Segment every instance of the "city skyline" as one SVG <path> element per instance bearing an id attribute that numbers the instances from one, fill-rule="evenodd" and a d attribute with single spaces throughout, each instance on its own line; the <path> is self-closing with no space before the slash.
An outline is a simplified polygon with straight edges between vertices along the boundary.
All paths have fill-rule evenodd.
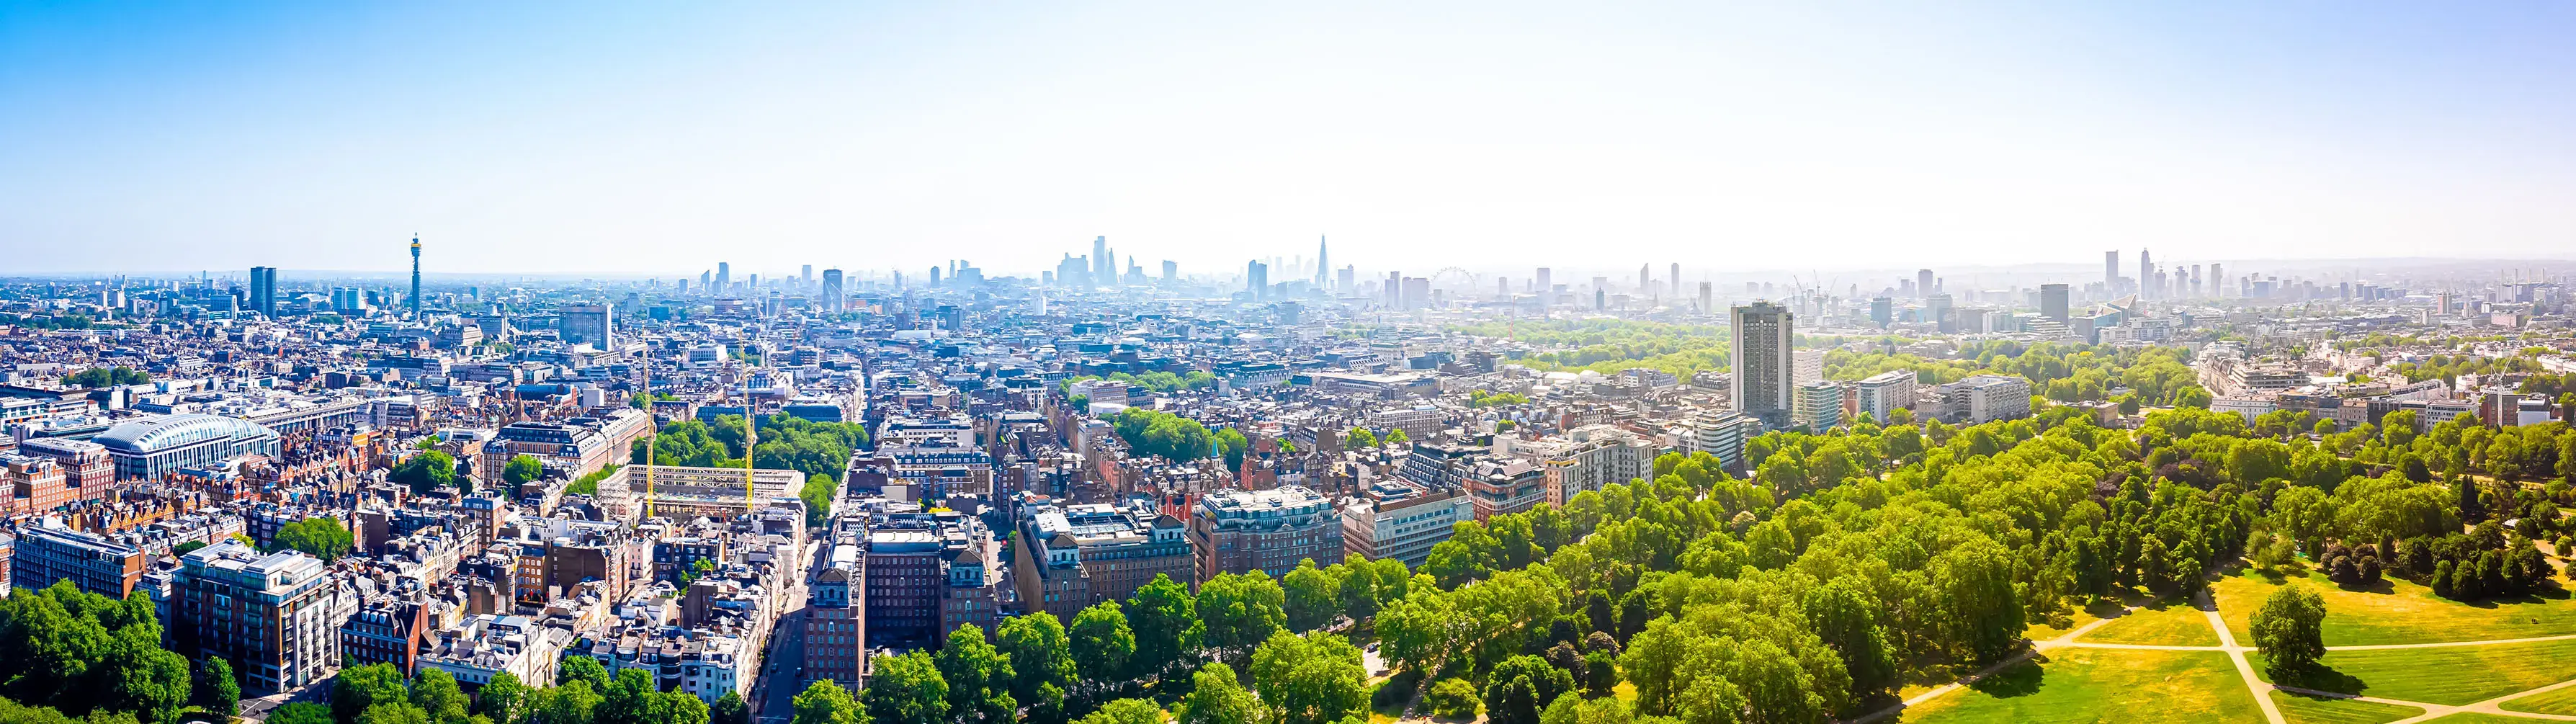
<path id="1" fill-rule="evenodd" d="M 170 272 L 299 259 L 324 269 L 392 269 L 372 245 L 421 231 L 456 270 L 653 274 L 721 245 L 748 267 L 920 268 L 951 256 L 1030 261 L 1101 234 L 1140 259 L 1175 259 L 1184 270 L 1241 266 L 1238 248 L 1297 250 L 1319 232 L 1342 242 L 1334 257 L 1379 268 L 1435 268 L 1461 253 L 1542 264 L 1564 249 L 1699 268 L 1804 269 L 1823 244 L 1892 266 L 2047 261 L 2064 248 L 2157 247 L 2178 257 L 2391 258 L 2464 247 L 2503 258 L 2565 255 L 2575 223 L 2576 164 L 2561 129 L 2576 113 L 2547 87 L 2570 62 L 2568 8 L 2499 5 L 2354 13 L 2318 8 L 1752 8 L 1634 7 L 1574 19 L 1535 9 L 1320 8 L 1302 16 L 1220 8 L 1183 16 L 1128 7 L 995 10 L 796 7 L 757 17 L 682 8 L 594 23 L 587 7 L 481 8 L 479 13 L 397 9 L 25 9 L 0 18 L 4 134 L 48 140 L 0 161 L 0 228 L 22 273 L 127 270 L 84 250 L 124 248 Z"/>

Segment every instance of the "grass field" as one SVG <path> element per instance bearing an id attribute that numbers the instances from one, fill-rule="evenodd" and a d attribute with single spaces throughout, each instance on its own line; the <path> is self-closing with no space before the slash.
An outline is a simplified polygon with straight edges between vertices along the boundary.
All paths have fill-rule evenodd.
<path id="1" fill-rule="evenodd" d="M 2576 715 L 2576 686 L 2572 686 L 2503 702 L 2499 706 L 2504 710 L 2565 715 Z"/>
<path id="2" fill-rule="evenodd" d="M 2003 721 L 2054 724 L 2193 722 L 2262 722 L 2262 716 L 2225 655 L 2217 652 L 2062 649 L 2051 652 L 2047 663 L 2027 662 L 2008 668 L 1967 689 L 1940 697 L 1902 713 L 1901 721 L 1911 724 L 1954 724 Z"/>
<path id="3" fill-rule="evenodd" d="M 2505 716 L 2474 712 L 2461 712 L 2429 720 L 2430 724 L 2530 724 L 2539 720 L 2528 718 Z"/>
<path id="4" fill-rule="evenodd" d="M 2560 590 L 2541 597 L 2463 603 L 2435 597 L 2427 587 L 2391 578 L 2375 590 L 2346 590 L 2312 571 L 2273 578 L 2245 570 L 2223 577 L 2211 586 L 2223 616 L 2239 641 L 2250 641 L 2249 617 L 2272 591 L 2283 585 L 2303 586 L 2320 593 L 2329 614 L 2323 624 L 2323 639 L 2328 646 L 2370 645 L 2493 640 L 2576 634 L 2576 601 Z"/>
<path id="5" fill-rule="evenodd" d="M 2272 695 L 2276 705 L 2290 724 L 2381 724 L 2422 714 L 2423 710 L 2418 708 L 2342 699 L 2306 696 L 2274 691 Z"/>
<path id="6" fill-rule="evenodd" d="M 2301 681 L 2281 682 L 2313 689 L 2394 699 L 2452 705 L 2467 704 L 2576 678 L 2576 639 L 2521 644 L 2328 652 L 2321 662 L 2329 671 L 2302 677 Z M 2261 653 L 2247 654 L 2259 674 L 2270 680 Z"/>
<path id="7" fill-rule="evenodd" d="M 2154 606 L 2141 608 L 2081 636 L 2078 641 L 2094 643 L 2201 646 L 2217 646 L 2220 642 L 2201 611 L 2181 602 L 2161 602 Z"/>

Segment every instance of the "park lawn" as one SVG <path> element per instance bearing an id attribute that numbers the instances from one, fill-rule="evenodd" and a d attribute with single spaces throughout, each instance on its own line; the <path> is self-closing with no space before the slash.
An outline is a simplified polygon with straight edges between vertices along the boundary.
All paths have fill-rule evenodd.
<path id="1" fill-rule="evenodd" d="M 2390 699 L 2450 705 L 2463 705 L 2576 678 L 2576 639 L 2534 643 L 2328 652 L 2320 663 L 2329 670 L 2288 684 L 2307 688 Z M 2261 653 L 2247 654 L 2259 676 L 2271 680 Z"/>
<path id="2" fill-rule="evenodd" d="M 2382 724 L 2423 714 L 2421 708 L 2344 699 L 2304 696 L 2276 690 L 2271 693 L 2277 707 L 2289 724 Z"/>
<path id="3" fill-rule="evenodd" d="M 2059 649 L 2050 651 L 2044 664 L 2035 659 L 2010 666 L 1971 686 L 1904 710 L 1900 720 L 1909 724 L 1943 724 L 2005 721 L 2048 724 L 2226 722 L 2261 723 L 2262 715 L 2223 652 L 2088 649 Z"/>
<path id="4" fill-rule="evenodd" d="M 2437 597 L 2426 587 L 2391 577 L 2378 591 L 2346 590 L 2314 572 L 2295 572 L 2276 580 L 2247 569 L 2224 575 L 2211 587 L 2222 615 L 2238 641 L 2251 643 L 2249 617 L 2275 589 L 2285 585 L 2302 586 L 2320 594 L 2328 614 L 2322 625 L 2323 641 L 2329 646 L 2431 643 L 2511 639 L 2576 634 L 2576 600 L 2557 590 L 2544 597 L 2465 603 Z"/>
<path id="5" fill-rule="evenodd" d="M 2529 718 L 2505 716 L 2475 712 L 2460 712 L 2430 720 L 2427 724 L 2529 724 L 2538 720 Z"/>
<path id="6" fill-rule="evenodd" d="M 2499 707 L 2506 710 L 2549 714 L 2576 715 L 2576 687 L 2568 687 L 2519 698 L 2500 703 Z"/>
<path id="7" fill-rule="evenodd" d="M 2078 638 L 2079 642 L 2154 645 L 2216 646 L 2220 643 L 2202 611 L 2182 602 L 2165 601 L 2149 607 L 2142 607 Z"/>

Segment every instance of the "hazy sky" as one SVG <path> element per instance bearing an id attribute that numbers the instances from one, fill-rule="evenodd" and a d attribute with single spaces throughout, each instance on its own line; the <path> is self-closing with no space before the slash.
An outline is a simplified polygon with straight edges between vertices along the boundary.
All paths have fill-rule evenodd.
<path id="1" fill-rule="evenodd" d="M 400 269 L 410 234 L 422 234 L 433 270 L 687 274 L 730 260 L 738 272 L 789 272 L 797 265 L 917 269 L 964 257 L 996 273 L 1033 272 L 1100 234 L 1150 268 L 1168 257 L 1191 269 L 1235 268 L 1253 256 L 1312 254 L 1317 233 L 1332 234 L 1335 260 L 1367 269 L 1664 263 L 1722 269 L 2099 261 L 2101 249 L 2152 247 L 2166 261 L 2439 255 L 2576 257 L 2576 5 L 2567 2 L 1719 3 L 1195 3 L 1151 4 L 851 3 L 262 3 L 0 5 L 0 273 L 85 270 Z"/>

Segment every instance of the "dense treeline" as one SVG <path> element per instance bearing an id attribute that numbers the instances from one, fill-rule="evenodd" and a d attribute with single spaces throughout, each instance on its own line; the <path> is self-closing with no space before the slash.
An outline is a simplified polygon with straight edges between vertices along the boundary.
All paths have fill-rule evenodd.
<path id="1" fill-rule="evenodd" d="M 149 374 L 133 368 L 124 366 L 92 368 L 68 375 L 63 378 L 63 383 L 68 386 L 90 388 L 146 384 L 151 380 Z"/>
<path id="2" fill-rule="evenodd" d="M 1201 422 L 1171 413 L 1131 406 L 1112 418 L 1113 429 L 1134 452 L 1184 463 L 1209 458 L 1212 451 L 1221 450 L 1229 469 L 1239 469 L 1250 446 L 1249 439 L 1237 430 L 1226 428 L 1211 432 Z"/>
<path id="3" fill-rule="evenodd" d="M 760 418 L 754 464 L 755 468 L 797 470 L 810 476 L 837 476 L 843 473 L 853 451 L 866 445 L 869 438 L 863 424 L 816 422 L 781 414 Z M 723 415 L 711 423 L 685 419 L 661 426 L 652 444 L 653 464 L 706 467 L 741 467 L 746 432 L 743 416 Z M 630 462 L 644 463 L 646 447 L 640 440 L 630 453 Z"/>
<path id="4" fill-rule="evenodd" d="M 427 666 L 409 680 L 390 664 L 355 666 L 343 670 L 333 682 L 329 704 L 288 704 L 270 715 L 271 724 L 749 724 L 748 708 L 740 697 L 730 691 L 712 707 L 691 693 L 658 690 L 653 674 L 638 668 L 622 669 L 612 676 L 598 660 L 575 654 L 564 657 L 554 686 L 530 686 L 504 671 L 469 696 L 448 672 Z"/>
<path id="5" fill-rule="evenodd" d="M 193 671 L 189 660 L 162 647 L 162 628 L 152 602 L 140 591 L 122 600 L 80 591 L 68 579 L 41 590 L 19 589 L 0 602 L 0 689 L 29 722 L 65 717 L 103 724 L 114 722 L 175 723 L 189 704 L 229 716 L 240 692 L 228 663 L 212 658 Z"/>
<path id="6" fill-rule="evenodd" d="M 2149 413 L 2139 430 L 2101 429 L 2084 410 L 2049 406 L 2030 418 L 1971 426 L 1864 422 L 1823 434 L 1770 433 L 1746 444 L 1752 477 L 1735 479 L 1707 455 L 1659 457 L 1650 478 L 1579 493 L 1567 503 L 1457 525 L 1418 571 L 1385 560 L 1302 566 L 1277 580 L 1259 574 L 1221 577 L 1194 595 L 1166 579 L 1124 602 L 1085 609 L 1068 632 L 1074 677 L 1046 674 L 1031 685 L 1022 661 L 1060 672 L 1050 635 L 1038 647 L 985 646 L 980 632 L 960 633 L 943 652 L 878 663 L 883 676 L 845 708 L 859 716 L 918 724 L 1010 718 L 1107 724 L 1146 723 L 1163 702 L 1190 724 L 1358 721 L 1372 705 L 1487 717 L 1503 724 L 1822 722 L 1885 707 L 1906 683 L 1936 681 L 2024 650 L 2030 623 L 2068 624 L 2077 608 L 2142 594 L 2187 597 L 2206 587 L 2209 572 L 2249 558 L 2256 567 L 2308 566 L 2347 586 L 2368 587 L 2387 576 L 2418 580 L 2455 599 L 2521 595 L 2555 586 L 2539 540 L 2564 540 L 2571 526 L 2558 513 L 2576 474 L 2576 435 L 2556 424 L 2494 430 L 2464 418 L 2419 426 L 2405 411 L 2346 431 L 2287 414 L 2248 420 L 2191 406 Z M 1988 350 L 2003 359 L 2059 360 L 2058 379 L 2176 362 L 2158 351 L 2019 351 Z M 1371 692 L 1340 634 L 1374 638 L 1396 678 Z M 2306 616 L 2266 618 L 2272 640 L 2297 640 Z M 1031 615 L 1010 625 L 1052 628 L 1052 618 Z M 1622 681 L 1635 688 L 1633 704 L 1610 694 Z"/>
<path id="7" fill-rule="evenodd" d="M 2127 388 L 2142 405 L 2180 405 L 2187 389 L 2197 392 L 2196 374 L 2189 366 L 2189 351 L 2176 347 L 2120 348 L 2110 346 L 2044 342 L 2031 345 L 2007 339 L 1964 343 L 1959 349 L 1959 359 L 1933 360 L 1909 354 L 1881 352 L 1857 353 L 1839 349 L 1827 352 L 1826 378 L 1853 381 L 1892 370 L 1914 371 L 1920 383 L 1947 384 L 1977 374 L 2020 375 L 2030 380 L 2035 394 L 2060 402 L 2107 400 L 2111 389 Z"/>

